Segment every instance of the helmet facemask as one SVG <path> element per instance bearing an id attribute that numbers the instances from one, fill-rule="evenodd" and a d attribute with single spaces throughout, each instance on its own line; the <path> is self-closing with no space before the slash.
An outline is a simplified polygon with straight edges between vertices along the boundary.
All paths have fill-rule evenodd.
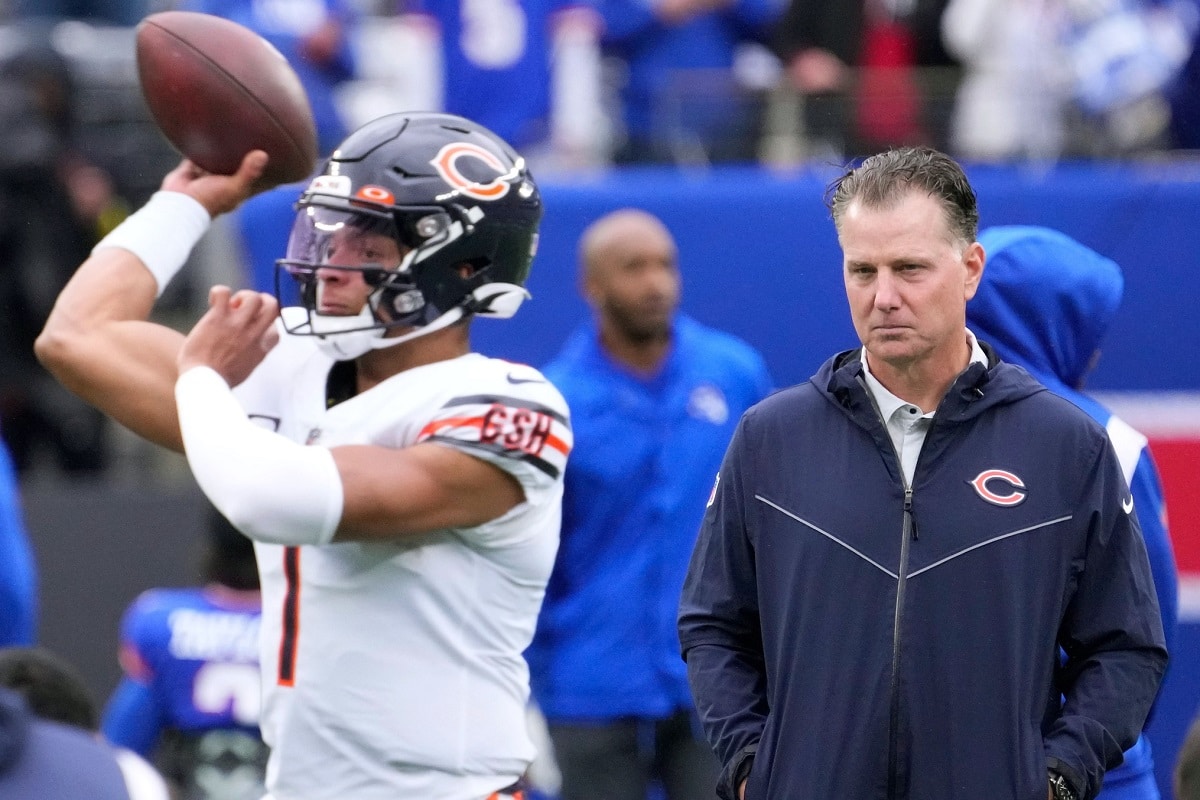
<path id="1" fill-rule="evenodd" d="M 352 359 L 373 349 L 393 346 L 446 327 L 476 311 L 494 316 L 508 316 L 494 300 L 502 285 L 492 283 L 480 299 L 472 294 L 487 283 L 488 264 L 463 265 L 461 274 L 442 272 L 435 279 L 453 285 L 439 288 L 438 293 L 465 298 L 460 306 L 442 310 L 425 300 L 434 289 L 419 282 L 420 262 L 471 231 L 474 209 L 462 210 L 458 221 L 444 207 L 416 207 L 388 212 L 362 208 L 349 211 L 312 204 L 300 208 L 288 245 L 287 257 L 277 262 L 275 286 L 286 330 L 293 335 L 317 335 L 321 348 L 337 359 Z M 388 336 L 388 331 L 403 328 L 413 329 L 398 336 Z M 361 296 L 350 292 L 349 285 L 361 289 Z M 337 271 L 346 275 L 341 279 L 329 277 Z M 336 291 L 341 295 L 334 301 L 327 296 Z M 511 287 L 526 296 L 523 288 Z"/>

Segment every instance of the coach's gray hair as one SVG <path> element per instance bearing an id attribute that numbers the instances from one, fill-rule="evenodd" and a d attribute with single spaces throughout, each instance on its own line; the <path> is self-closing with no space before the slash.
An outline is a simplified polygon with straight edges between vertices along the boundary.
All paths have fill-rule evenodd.
<path id="1" fill-rule="evenodd" d="M 830 184 L 826 193 L 826 200 L 836 228 L 840 231 L 841 221 L 849 205 L 856 200 L 867 207 L 882 208 L 898 202 L 904 195 L 913 190 L 925 191 L 943 207 L 951 234 L 967 243 L 977 240 L 979 216 L 976 195 L 960 165 L 942 152 L 926 147 L 905 147 L 890 150 L 868 157 L 857 167 L 850 169 Z"/>

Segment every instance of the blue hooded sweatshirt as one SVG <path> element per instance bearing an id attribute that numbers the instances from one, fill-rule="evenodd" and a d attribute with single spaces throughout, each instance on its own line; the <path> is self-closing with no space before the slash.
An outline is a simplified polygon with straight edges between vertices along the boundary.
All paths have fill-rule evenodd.
<path id="1" fill-rule="evenodd" d="M 967 304 L 968 326 L 1005 361 L 1022 366 L 1052 392 L 1073 402 L 1107 429 L 1132 494 L 1153 576 L 1169 650 L 1177 618 L 1177 574 L 1167 527 L 1167 517 L 1159 477 L 1145 438 L 1094 399 L 1078 391 L 1120 306 L 1123 289 L 1123 274 L 1116 263 L 1058 231 L 1036 226 L 1001 226 L 984 230 L 978 238 L 988 255 L 984 276 L 976 296 Z M 1153 762 L 1149 744 L 1144 734 L 1126 754 L 1124 763 L 1105 774 L 1105 790 L 1139 781 L 1153 787 Z"/>

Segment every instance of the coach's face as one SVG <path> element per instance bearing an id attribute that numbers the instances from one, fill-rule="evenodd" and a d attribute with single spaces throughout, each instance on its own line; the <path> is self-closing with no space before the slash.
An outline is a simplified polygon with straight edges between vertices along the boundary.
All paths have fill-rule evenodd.
<path id="1" fill-rule="evenodd" d="M 866 206 L 856 200 L 849 205 L 840 223 L 839 238 L 844 256 L 844 280 L 854 326 L 866 350 L 872 370 L 885 366 L 905 371 L 926 362 L 941 369 L 956 371 L 964 368 L 969 355 L 964 335 L 966 302 L 974 295 L 983 271 L 984 253 L 978 242 L 964 243 L 951 234 L 944 209 L 934 198 L 921 191 L 911 191 L 895 202 L 876 207 Z"/>

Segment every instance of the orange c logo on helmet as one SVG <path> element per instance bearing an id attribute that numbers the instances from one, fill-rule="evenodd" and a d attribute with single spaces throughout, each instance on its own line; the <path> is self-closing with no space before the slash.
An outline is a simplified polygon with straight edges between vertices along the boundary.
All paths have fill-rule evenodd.
<path id="1" fill-rule="evenodd" d="M 1016 474 L 1000 469 L 987 469 L 968 482 L 983 500 L 998 506 L 1007 507 L 1018 505 L 1026 499 L 1027 491 L 1023 482 Z M 1008 492 L 1003 494 L 992 488 L 988 484 L 997 485 L 1008 484 Z"/>
<path id="2" fill-rule="evenodd" d="M 504 197 L 510 189 L 506 179 L 511 177 L 504 164 L 495 154 L 475 144 L 464 142 L 455 142 L 443 146 L 431 163 L 444 181 L 464 194 L 480 200 L 493 201 Z M 487 183 L 478 183 L 467 178 L 458 170 L 457 161 L 465 157 L 477 159 L 498 172 L 497 177 Z"/>

